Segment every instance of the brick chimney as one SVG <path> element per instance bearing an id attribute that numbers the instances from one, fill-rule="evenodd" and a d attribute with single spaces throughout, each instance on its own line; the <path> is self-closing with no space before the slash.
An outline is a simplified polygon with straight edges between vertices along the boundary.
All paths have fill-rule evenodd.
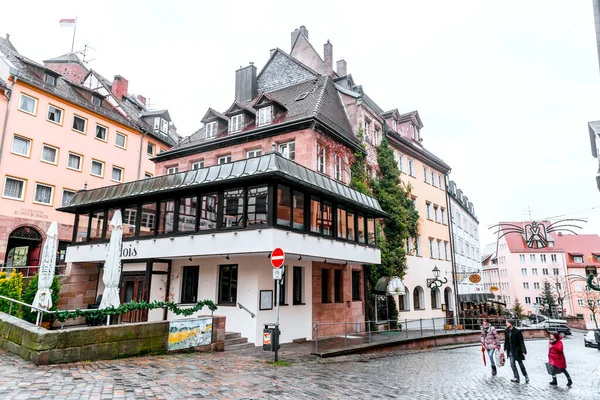
<path id="1" fill-rule="evenodd" d="M 145 107 L 147 104 L 147 100 L 144 96 L 140 95 L 137 95 L 137 97 L 138 101 L 140 101 Z"/>
<path id="2" fill-rule="evenodd" d="M 325 74 L 332 76 L 333 74 L 333 47 L 329 40 L 328 40 L 326 44 L 324 44 L 324 58 Z"/>
<path id="3" fill-rule="evenodd" d="M 337 61 L 336 66 L 337 73 L 339 77 L 342 77 L 347 76 L 347 63 L 344 59 Z"/>
<path id="4" fill-rule="evenodd" d="M 295 29 L 291 34 L 291 46 L 293 47 L 294 44 L 299 34 L 302 33 L 308 41 L 309 35 L 308 37 L 308 32 L 307 28 L 303 25 L 298 29 Z"/>
<path id="5" fill-rule="evenodd" d="M 115 96 L 120 100 L 125 96 L 128 94 L 128 82 L 126 79 L 119 75 L 115 75 L 114 78 L 112 85 L 112 91 Z"/>

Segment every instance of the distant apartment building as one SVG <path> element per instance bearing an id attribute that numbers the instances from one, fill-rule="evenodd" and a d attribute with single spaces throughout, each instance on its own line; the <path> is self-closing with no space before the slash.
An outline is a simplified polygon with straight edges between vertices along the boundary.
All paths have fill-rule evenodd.
<path id="1" fill-rule="evenodd" d="M 600 247 L 600 235 L 569 235 L 558 233 L 547 234 L 548 246 L 540 249 L 528 247 L 523 235 L 516 233 L 507 234 L 496 243 L 486 246 L 482 262 L 485 288 L 493 292 L 497 301 L 505 303 L 507 307 L 512 308 L 518 299 L 526 313 L 531 314 L 544 311 L 545 306 L 542 294 L 545 282 L 550 283 L 550 288 L 556 302 L 555 315 L 578 315 L 584 317 L 588 327 L 592 327 L 594 314 L 600 311 L 600 294 L 585 287 L 586 267 L 599 267 Z M 530 222 L 511 222 L 512 226 L 524 226 Z M 595 304 L 594 311 L 587 306 L 589 301 Z"/>
<path id="2" fill-rule="evenodd" d="M 59 225 L 59 263 L 63 264 L 67 243 L 83 241 L 82 232 L 73 231 L 73 217 L 55 210 L 70 203 L 79 190 L 95 188 L 155 176 L 155 164 L 150 160 L 161 152 L 169 149 L 178 142 L 167 110 L 151 111 L 146 107 L 144 97 L 128 94 L 128 81 L 119 75 L 111 82 L 82 63 L 75 54 L 69 54 L 39 63 L 20 54 L 8 38 L 0 38 L 0 134 L 0 263 L 10 267 L 38 267 L 41 247 L 50 223 L 55 220 Z M 101 218 L 97 223 L 106 224 L 106 218 Z"/>
<path id="3" fill-rule="evenodd" d="M 471 276 L 481 276 L 481 263 L 479 233 L 479 222 L 475 214 L 474 205 L 464 193 L 459 189 L 454 181 L 450 181 L 448 188 L 448 194 L 450 202 L 451 226 L 450 224 L 454 252 L 455 276 L 457 283 L 458 298 L 460 303 L 479 302 L 487 300 L 490 295 L 490 291 L 485 291 L 483 280 L 476 282 L 471 281 Z"/>

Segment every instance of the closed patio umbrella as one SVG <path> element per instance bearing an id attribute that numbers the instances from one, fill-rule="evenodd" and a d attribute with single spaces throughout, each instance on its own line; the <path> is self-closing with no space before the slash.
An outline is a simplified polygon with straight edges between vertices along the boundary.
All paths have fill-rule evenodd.
<path id="1" fill-rule="evenodd" d="M 58 240 L 58 231 L 56 222 L 52 222 L 47 232 L 45 242 L 43 246 L 39 271 L 38 282 L 38 288 L 32 305 L 36 307 L 48 310 L 52 307 L 52 300 L 51 295 L 52 291 L 50 288 L 54 279 L 56 263 L 56 256 Z M 41 316 L 40 311 L 38 314 L 36 324 L 39 324 Z"/>
<path id="2" fill-rule="evenodd" d="M 120 304 L 119 287 L 121 272 L 121 259 L 122 237 L 123 232 L 122 223 L 122 218 L 120 210 L 116 210 L 110 224 L 112 231 L 108 248 L 108 252 L 105 260 L 103 277 L 104 289 L 102 298 L 99 309 L 111 307 L 117 308 Z"/>

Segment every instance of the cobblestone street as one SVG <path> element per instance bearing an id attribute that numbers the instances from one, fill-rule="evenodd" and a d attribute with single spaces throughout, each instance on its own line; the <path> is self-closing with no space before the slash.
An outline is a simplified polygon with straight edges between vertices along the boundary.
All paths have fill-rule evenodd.
<path id="1" fill-rule="evenodd" d="M 352 356 L 330 361 L 293 363 L 289 366 L 273 367 L 248 354 L 234 352 L 173 355 L 54 366 L 37 367 L 11 354 L 0 352 L 0 399 L 18 399 L 33 398 L 56 399 L 153 398 L 161 399 L 196 398 L 223 398 L 334 399 L 341 398 L 364 399 L 379 398 L 442 399 L 600 399 L 598 390 L 600 382 L 600 351 L 583 347 L 583 334 L 576 333 L 564 342 L 568 366 L 575 385 L 568 390 L 565 385 L 566 379 L 559 375 L 559 387 L 551 387 L 545 368 L 547 341 L 527 341 L 528 354 L 526 364 L 531 380 L 530 384 L 510 382 L 511 374 L 509 365 L 499 369 L 498 376 L 492 377 L 488 367 L 484 370 L 480 347 L 467 347 L 419 352 L 407 352 L 374 359 Z"/>

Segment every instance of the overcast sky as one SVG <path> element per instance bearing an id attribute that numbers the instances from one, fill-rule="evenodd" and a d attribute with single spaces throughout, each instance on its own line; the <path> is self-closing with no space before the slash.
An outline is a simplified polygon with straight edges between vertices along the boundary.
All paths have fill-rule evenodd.
<path id="1" fill-rule="evenodd" d="M 148 97 L 155 108 L 168 108 L 180 134 L 188 135 L 200 127 L 200 120 L 209 106 L 223 111 L 234 101 L 234 70 L 253 61 L 260 70 L 274 47 L 290 52 L 290 31 L 305 24 L 311 42 L 320 53 L 328 38 L 333 45 L 334 62 L 344 57 L 355 80 L 384 109 L 398 108 L 402 112 L 418 109 L 425 126 L 422 132 L 425 146 L 452 166 L 451 177 L 474 204 L 480 223 L 482 245 L 494 239 L 486 227 L 498 221 L 527 219 L 529 206 L 534 220 L 563 214 L 590 219 L 584 231 L 600 234 L 600 203 L 595 181 L 597 162 L 591 157 L 587 121 L 600 119 L 600 79 L 591 0 L 535 1 L 420 1 L 368 2 L 358 9 L 346 1 L 302 1 L 292 9 L 285 8 L 292 3 L 277 1 L 180 2 L 176 1 L 55 1 L 50 8 L 45 1 L 29 0 L 26 10 L 8 11 L 0 23 L 0 34 L 10 33 L 13 44 L 24 55 L 39 61 L 70 52 L 72 29 L 58 27 L 60 18 L 78 18 L 75 50 L 82 50 L 85 43 L 96 50 L 89 52 L 90 66 L 110 79 L 117 73 L 129 80 L 130 92 Z"/>

